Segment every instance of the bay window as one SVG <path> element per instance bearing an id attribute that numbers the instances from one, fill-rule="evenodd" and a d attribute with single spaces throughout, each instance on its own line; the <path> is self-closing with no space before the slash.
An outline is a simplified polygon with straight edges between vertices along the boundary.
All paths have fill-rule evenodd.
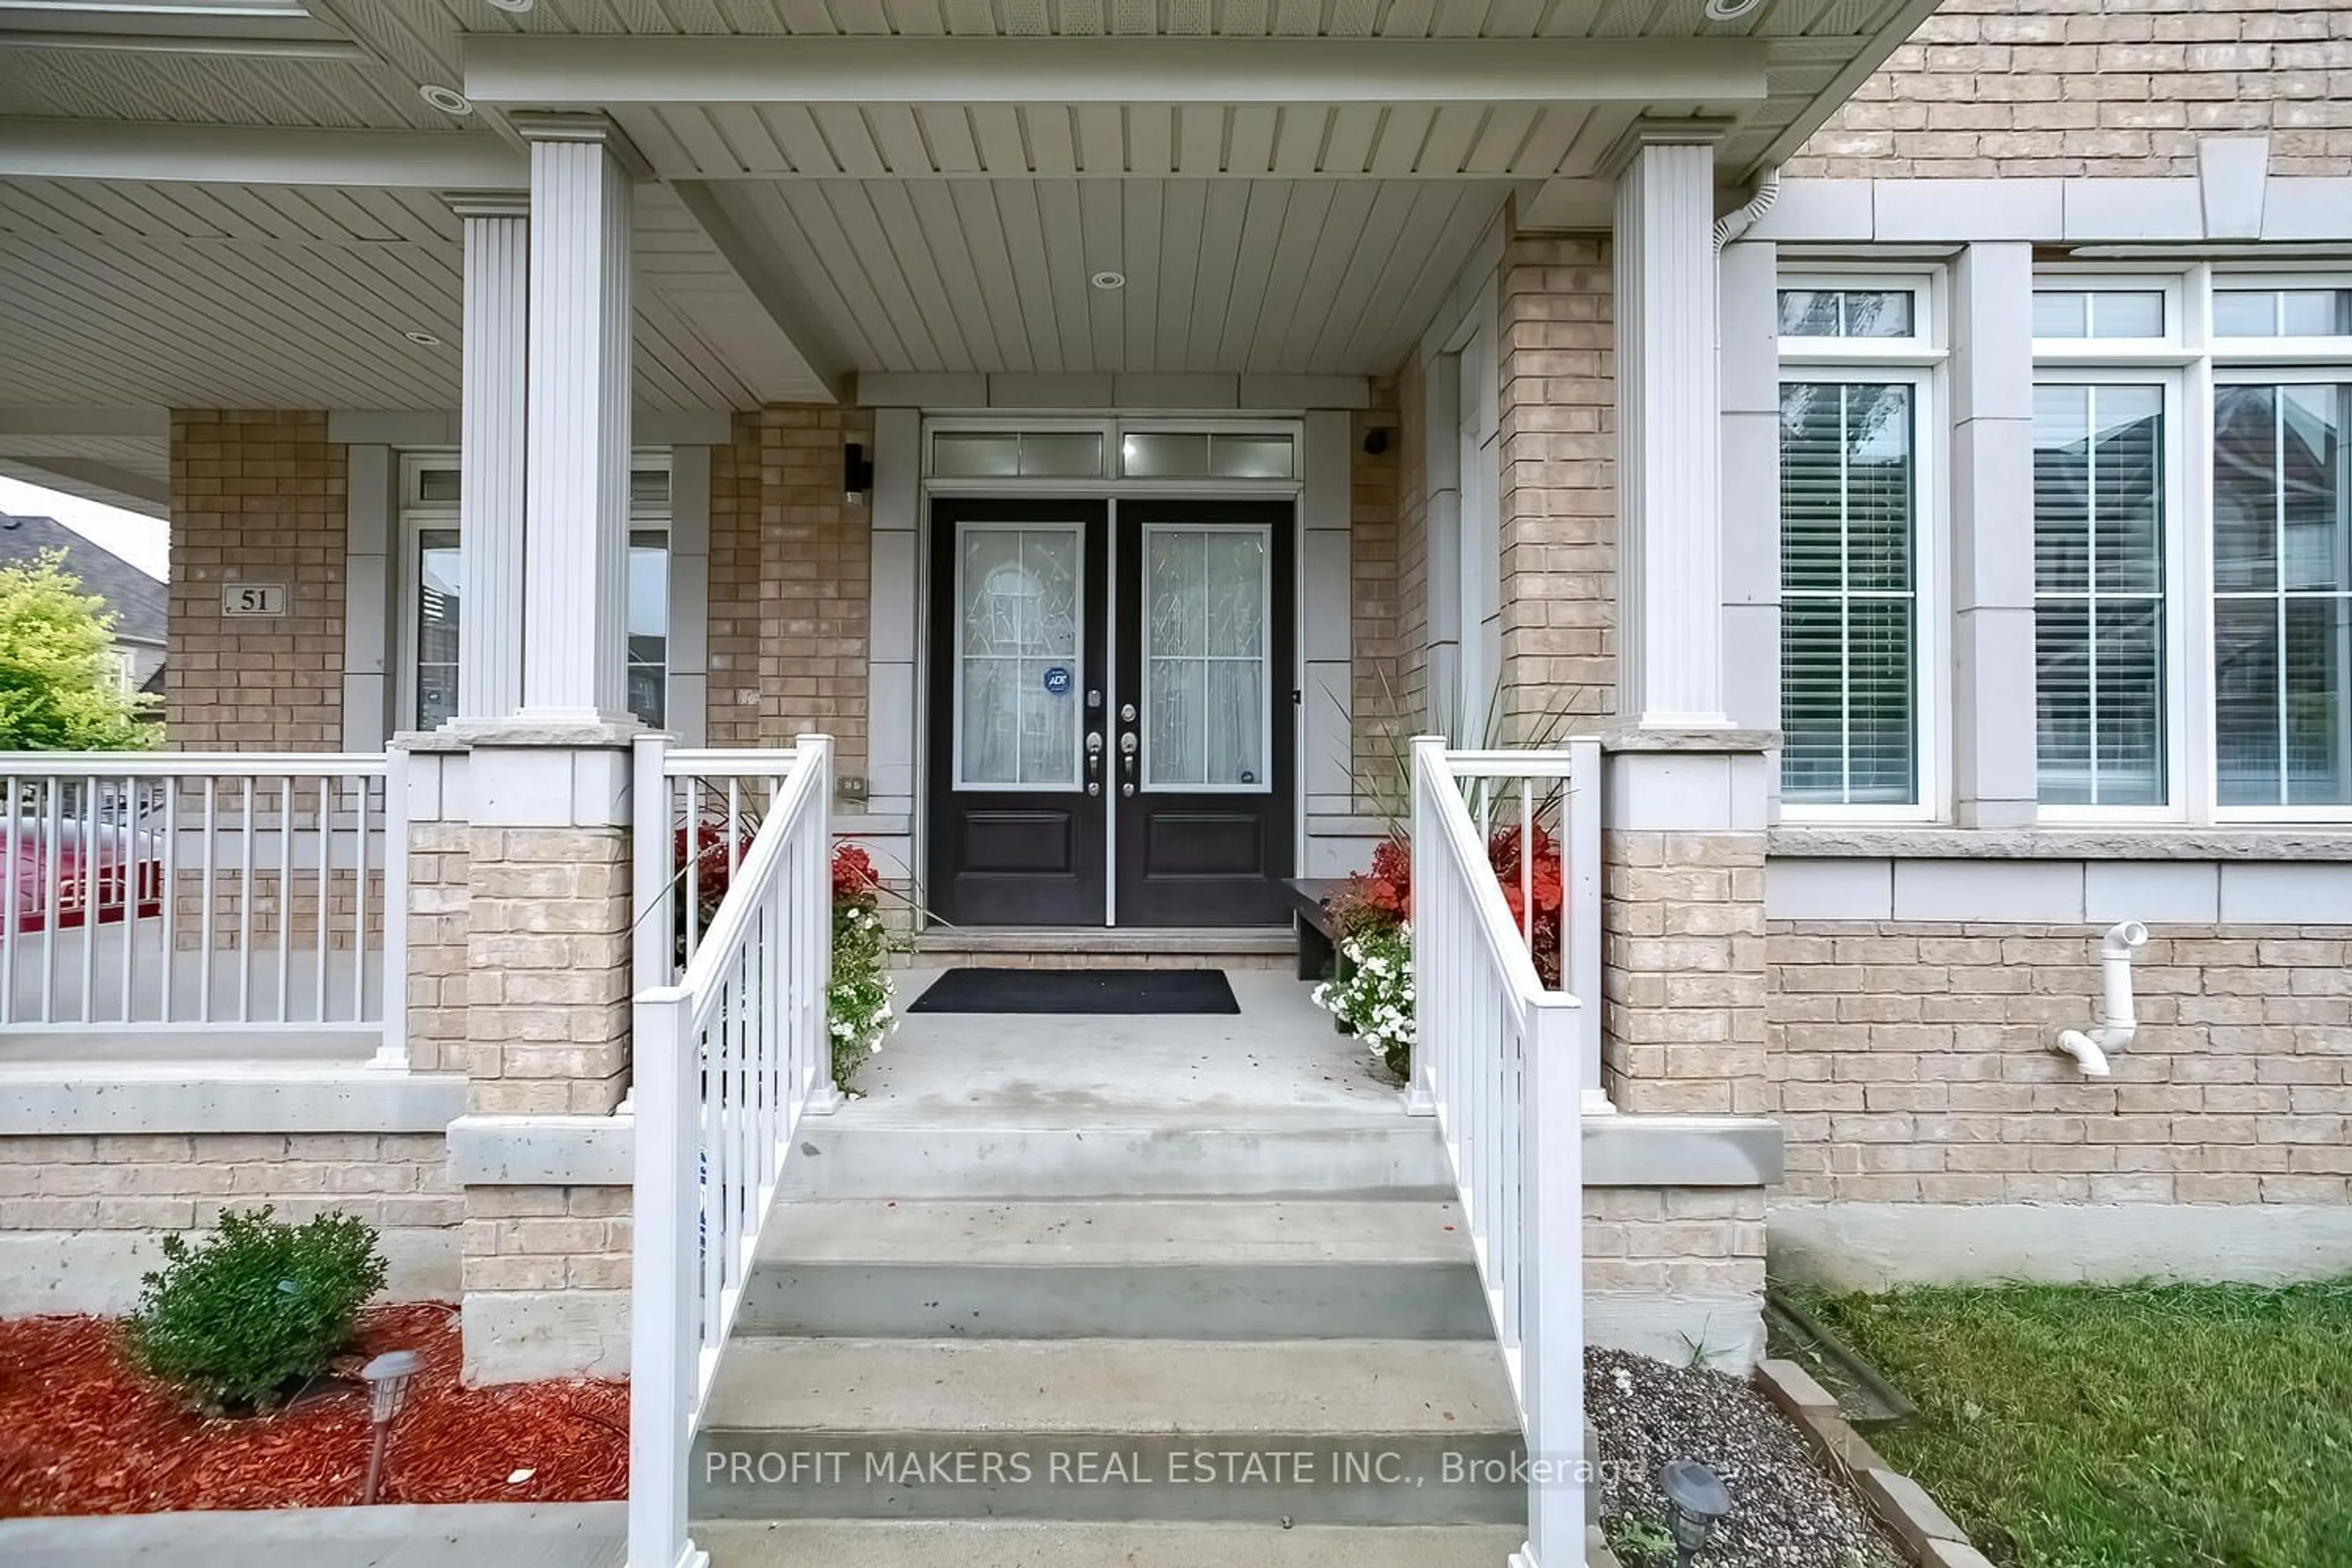
<path id="1" fill-rule="evenodd" d="M 404 545 L 404 678 L 400 702 L 405 726 L 426 731 L 437 728 L 457 713 L 458 647 L 465 595 L 458 522 L 460 479 L 456 453 L 404 454 L 401 467 L 401 508 Z M 638 452 L 632 463 L 627 588 L 626 690 L 629 712 L 649 727 L 663 728 L 667 716 L 669 559 L 670 473 L 666 454 Z"/>

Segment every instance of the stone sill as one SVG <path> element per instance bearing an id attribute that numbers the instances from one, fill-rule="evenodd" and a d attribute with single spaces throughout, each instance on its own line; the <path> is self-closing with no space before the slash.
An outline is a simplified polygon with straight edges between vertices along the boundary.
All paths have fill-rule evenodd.
<path id="1" fill-rule="evenodd" d="M 1768 856 L 1778 858 L 2125 860 L 2352 861 L 2352 828 L 2165 826 L 2100 827 L 2068 826 L 1978 828 L 1897 826 L 1830 826 L 1807 825 L 1776 826 L 1768 837 Z"/>
<path id="2" fill-rule="evenodd" d="M 440 1133 L 465 1110 L 466 1080 L 462 1075 L 410 1073 L 394 1068 L 341 1066 L 310 1068 L 221 1063 L 114 1065 L 16 1064 L 0 1070 L 0 1135 L 66 1136 L 231 1133 Z"/>

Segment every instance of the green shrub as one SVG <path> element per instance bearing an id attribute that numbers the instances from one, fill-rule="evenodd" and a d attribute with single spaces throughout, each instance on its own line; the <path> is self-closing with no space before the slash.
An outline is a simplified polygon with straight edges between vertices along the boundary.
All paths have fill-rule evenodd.
<path id="1" fill-rule="evenodd" d="M 164 1268 L 144 1275 L 142 1299 L 129 1323 L 129 1348 L 146 1371 L 185 1390 L 199 1407 L 214 1414 L 268 1410 L 318 1375 L 352 1338 L 359 1310 L 385 1283 L 386 1267 L 371 1226 L 339 1212 L 318 1216 L 299 1226 L 275 1221 L 268 1206 L 248 1212 L 224 1211 L 216 1232 L 192 1245 L 184 1236 L 163 1238 Z"/>

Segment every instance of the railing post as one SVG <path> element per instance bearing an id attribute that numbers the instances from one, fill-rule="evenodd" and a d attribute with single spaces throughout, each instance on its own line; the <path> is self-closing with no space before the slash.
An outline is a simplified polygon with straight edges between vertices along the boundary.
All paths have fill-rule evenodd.
<path id="1" fill-rule="evenodd" d="M 697 1174 L 698 1088 L 693 1063 L 691 1001 L 684 993 L 667 987 L 636 996 L 633 1010 L 635 1137 L 633 1279 L 631 1304 L 630 1472 L 627 1568 L 677 1568 L 702 1561 L 688 1536 L 688 1468 L 701 1334 L 695 1289 L 698 1186 Z"/>
<path id="2" fill-rule="evenodd" d="M 1584 1562 L 1586 1521 L 1584 1432 L 1582 1267 L 1583 1215 L 1580 1121 L 1581 1070 L 1578 1049 L 1580 1016 L 1590 1005 L 1555 993 L 1530 1000 L 1527 1011 L 1526 1088 L 1518 1138 L 1522 1154 L 1522 1384 L 1526 1444 L 1530 1464 L 1528 1544 L 1518 1568 L 1571 1568 Z"/>
<path id="3" fill-rule="evenodd" d="M 1565 987 L 1580 999 L 1579 1034 L 1583 1114 L 1590 1116 L 1613 1114 L 1602 1075 L 1603 997 L 1602 955 L 1601 757 L 1599 741 L 1586 736 L 1568 742 L 1571 768 L 1564 800 L 1564 826 L 1570 865 L 1564 900 L 1570 916 L 1563 956 Z"/>
<path id="4" fill-rule="evenodd" d="M 638 736 L 634 743 L 632 901 L 635 913 L 633 961 L 634 990 L 639 993 L 671 984 L 675 978 L 674 947 L 677 927 L 671 858 L 670 788 L 665 769 L 671 736 L 656 732 Z"/>
<path id="5" fill-rule="evenodd" d="M 802 903 L 793 911 L 794 920 L 808 921 L 811 988 L 804 1000 L 803 1037 L 814 1039 L 815 1068 L 803 1114 L 829 1115 L 838 1109 L 843 1100 L 832 1070 L 832 1042 L 829 1026 L 829 999 L 833 917 L 831 889 L 834 737 L 805 732 L 796 737 L 797 767 L 814 768 L 815 778 L 807 828 L 813 847 L 812 888 L 796 889 Z"/>
<path id="6" fill-rule="evenodd" d="M 1425 920 L 1437 897 L 1443 873 L 1436 805 L 1428 793 L 1441 782 L 1451 787 L 1444 770 L 1445 738 L 1441 735 L 1419 735 L 1411 741 L 1411 875 L 1419 900 L 1409 915 L 1415 924 L 1412 947 L 1415 1000 L 1415 1031 L 1403 1100 L 1407 1115 L 1433 1116 L 1435 1108 L 1432 1074 L 1432 1026 L 1437 1020 L 1433 1003 L 1444 984 L 1432 950 L 1438 930 Z"/>
<path id="7" fill-rule="evenodd" d="M 386 752 L 384 773 L 382 1037 L 372 1067 L 405 1071 L 410 1065 L 408 1040 L 407 952 L 409 905 L 411 752 L 396 746 Z M 367 900 L 364 852 L 359 858 L 361 883 L 357 889 L 360 926 L 354 958 L 354 983 L 360 1007 L 363 1009 L 367 956 L 364 937 Z M 363 774 L 359 779 L 357 835 L 362 847 L 368 831 L 367 781 Z M 165 981 L 168 985 L 172 955 L 166 953 Z"/>

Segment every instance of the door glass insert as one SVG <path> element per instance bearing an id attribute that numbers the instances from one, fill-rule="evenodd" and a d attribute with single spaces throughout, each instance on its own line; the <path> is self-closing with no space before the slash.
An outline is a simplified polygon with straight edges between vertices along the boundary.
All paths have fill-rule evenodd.
<path id="1" fill-rule="evenodd" d="M 416 637 L 417 728 L 428 731 L 438 728 L 457 711 L 462 577 L 458 534 L 455 529 L 430 529 L 420 531 Z"/>
<path id="2" fill-rule="evenodd" d="M 1144 730 L 1142 747 L 1146 787 L 1263 792 L 1268 788 L 1268 624 L 1270 540 L 1267 529 L 1151 524 L 1144 527 Z"/>
<path id="3" fill-rule="evenodd" d="M 957 787 L 1078 787 L 1078 735 L 1081 719 L 1082 531 L 1079 525 L 961 523 L 959 527 L 956 588 L 961 620 L 955 679 Z"/>

